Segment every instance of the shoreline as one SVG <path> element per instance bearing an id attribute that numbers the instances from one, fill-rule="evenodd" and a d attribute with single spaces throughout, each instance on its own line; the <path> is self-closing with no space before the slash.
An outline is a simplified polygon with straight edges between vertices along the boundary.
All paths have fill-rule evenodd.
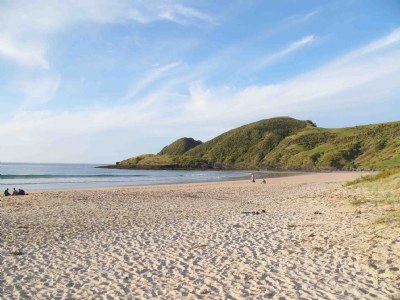
<path id="1" fill-rule="evenodd" d="M 0 294 L 13 298 L 103 298 L 180 299 L 184 298 L 217 299 L 262 299 L 286 297 L 290 299 L 303 298 L 311 299 L 370 298 L 389 299 L 398 295 L 396 278 L 400 275 L 396 264 L 400 257 L 398 234 L 394 229 L 378 227 L 373 224 L 376 208 L 368 206 L 361 208 L 350 205 L 352 199 L 364 196 L 341 185 L 366 173 L 341 172 L 312 174 L 268 179 L 266 184 L 239 181 L 131 187 L 118 188 L 116 194 L 108 189 L 57 191 L 40 192 L 19 198 L 13 197 L 0 202 L 0 230 L 4 234 L 0 244 L 4 279 L 0 281 Z M 258 215 L 242 215 L 242 212 L 266 211 Z"/>
<path id="2" fill-rule="evenodd" d="M 38 189 L 30 190 L 27 186 L 24 190 L 30 194 L 51 191 L 57 192 L 68 191 L 85 191 L 89 190 L 93 191 L 98 190 L 110 190 L 131 188 L 150 187 L 178 185 L 205 184 L 219 183 L 230 182 L 242 181 L 245 182 L 251 180 L 247 178 L 251 173 L 258 174 L 266 174 L 266 172 L 289 174 L 289 175 L 276 176 L 268 177 L 256 177 L 255 179 L 259 181 L 262 179 L 266 179 L 268 181 L 275 178 L 280 178 L 297 176 L 306 175 L 325 174 L 329 173 L 338 174 L 345 173 L 353 174 L 355 173 L 365 175 L 376 173 L 376 171 L 344 171 L 340 170 L 330 171 L 285 171 L 277 171 L 267 170 L 263 171 L 247 170 L 243 170 L 243 172 L 248 172 L 249 175 L 238 177 L 232 177 L 220 180 L 202 181 L 159 183 L 150 184 L 146 183 L 145 184 L 129 185 L 100 186 L 98 187 L 80 187 L 82 188 L 73 187 L 42 189 Z M 18 188 L 18 184 L 9 184 L 9 186 L 4 186 L 4 188 L 14 186 Z M 4 196 L 0 195 L 0 199 L 5 198 Z"/>

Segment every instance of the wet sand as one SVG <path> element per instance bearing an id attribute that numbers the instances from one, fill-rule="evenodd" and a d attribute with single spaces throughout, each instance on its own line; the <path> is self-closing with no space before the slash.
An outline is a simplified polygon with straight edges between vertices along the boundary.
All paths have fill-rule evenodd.
<path id="1" fill-rule="evenodd" d="M 372 206 L 356 207 L 349 202 L 362 196 L 357 191 L 341 187 L 345 181 L 359 177 L 360 173 L 319 173 L 280 178 L 268 179 L 266 184 L 243 181 L 92 190 L 41 192 L 22 197 L 2 197 L 0 203 L 0 295 L 6 299 L 400 299 L 400 233 L 398 228 L 373 224 L 379 210 Z M 266 211 L 257 215 L 243 215 L 241 212 Z"/>

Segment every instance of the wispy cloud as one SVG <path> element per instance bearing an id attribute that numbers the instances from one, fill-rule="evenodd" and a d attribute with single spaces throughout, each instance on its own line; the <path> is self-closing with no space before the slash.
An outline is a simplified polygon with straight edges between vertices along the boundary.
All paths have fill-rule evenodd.
<path id="1" fill-rule="evenodd" d="M 34 1 L 24 0 L 16 0 L 14 1 L 7 1 L 1 5 L 0 16 L 0 23 L 2 30 L 15 33 L 26 32 L 41 34 L 58 31 L 76 22 L 85 21 L 100 23 L 122 23 L 131 21 L 141 23 L 148 23 L 161 20 L 165 20 L 179 23 L 185 21 L 189 23 L 198 21 L 207 22 L 212 22 L 213 18 L 192 7 L 185 6 L 176 1 L 166 1 L 158 0 L 145 2 L 138 0 L 102 0 L 98 1 L 86 0 L 55 1 L 51 0 L 38 0 Z"/>
<path id="2" fill-rule="evenodd" d="M 8 58 L 14 61 L 23 66 L 31 67 L 36 68 L 49 69 L 49 64 L 45 57 L 45 48 L 42 44 L 34 42 L 22 42 L 14 40 L 10 38 L 5 35 L 0 33 L 0 56 Z"/>
<path id="3" fill-rule="evenodd" d="M 138 82 L 132 85 L 128 90 L 125 96 L 122 97 L 122 101 L 126 101 L 131 100 L 145 90 L 154 83 L 161 80 L 168 72 L 182 65 L 182 61 L 178 61 L 162 66 L 158 66 L 158 65 L 148 72 L 146 76 Z"/>
<path id="4" fill-rule="evenodd" d="M 270 54 L 269 54 L 260 60 L 257 64 L 256 68 L 259 69 L 264 68 L 272 64 L 273 64 L 287 56 L 301 49 L 316 40 L 314 35 L 309 35 L 304 37 L 299 40 L 292 43 L 290 45 L 276 53 Z"/>
<path id="5" fill-rule="evenodd" d="M 12 136 L 19 136 L 27 142 L 27 147 L 44 138 L 49 143 L 55 140 L 59 134 L 66 134 L 75 137 L 98 134 L 112 138 L 115 131 L 128 133 L 133 140 L 143 136 L 174 136 L 182 134 L 186 128 L 190 128 L 194 137 L 202 139 L 211 137 L 230 127 L 249 121 L 284 114 L 295 114 L 308 110 L 331 111 L 341 106 L 349 105 L 356 106 L 371 101 L 393 100 L 400 92 L 400 49 L 396 30 L 390 34 L 367 45 L 354 50 L 316 69 L 274 85 L 252 85 L 239 90 L 227 87 L 208 87 L 198 83 L 188 82 L 189 94 L 185 97 L 176 98 L 176 84 L 164 85 L 135 103 L 99 108 L 88 107 L 79 111 L 60 112 L 50 111 L 35 112 L 27 111 L 18 113 L 9 121 L 0 125 L 0 138 L 4 140 Z M 158 75 L 149 76 L 144 82 L 143 86 L 180 64 L 176 62 L 158 69 Z M 136 154 L 145 149 L 138 144 Z M 308 38 L 297 44 L 301 45 L 307 42 Z M 140 128 L 140 132 L 132 131 L 132 128 Z"/>
<path id="6" fill-rule="evenodd" d="M 289 25 L 294 25 L 303 23 L 307 22 L 313 18 L 320 13 L 321 10 L 319 9 L 315 9 L 305 14 L 298 14 L 290 16 L 286 19 L 288 21 L 284 24 Z"/>
<path id="7" fill-rule="evenodd" d="M 60 83 L 60 77 L 50 83 L 49 78 L 53 75 L 52 64 L 46 54 L 48 49 L 48 40 L 56 33 L 67 30 L 71 25 L 86 22 L 105 24 L 112 24 L 135 23 L 146 24 L 158 21 L 165 21 L 188 25 L 194 25 L 201 23 L 214 24 L 214 18 L 194 8 L 182 4 L 177 1 L 168 1 L 159 0 L 144 2 L 140 0 L 102 0 L 98 1 L 86 0 L 55 1 L 50 0 L 17 0 L 0 2 L 0 59 L 10 60 L 31 71 L 37 69 L 37 73 L 31 72 L 32 79 L 27 82 L 34 82 L 34 84 L 21 84 L 22 92 L 26 95 L 25 104 L 42 103 L 53 98 Z M 143 89 L 154 81 L 167 71 L 167 69 L 159 69 L 150 74 L 137 85 L 136 90 Z M 37 76 L 43 76 L 43 70 L 47 70 L 47 79 L 38 81 Z"/>
<path id="8" fill-rule="evenodd" d="M 197 85 L 195 89 L 191 89 L 191 101 L 188 102 L 182 115 L 191 116 L 201 116 L 197 122 L 211 122 L 216 119 L 221 120 L 220 112 L 224 112 L 227 121 L 244 118 L 253 119 L 259 118 L 267 114 L 271 116 L 282 113 L 295 113 L 323 105 L 332 109 L 349 101 L 354 105 L 356 105 L 367 98 L 372 100 L 379 93 L 381 100 L 383 95 L 393 95 L 393 91 L 400 91 L 400 48 L 397 44 L 397 36 L 398 28 L 388 35 L 365 46 L 354 50 L 316 69 L 280 83 L 271 85 L 252 85 L 240 90 L 233 91 L 225 88 L 208 88 Z M 191 117 L 191 122 L 195 122 L 195 117 Z M 182 122 L 189 121 L 184 118 Z"/>
<path id="9" fill-rule="evenodd" d="M 320 10 L 318 9 L 316 10 L 315 10 L 311 12 L 300 18 L 300 19 L 302 22 L 306 22 L 310 19 L 312 18 L 320 12 Z"/>
<path id="10" fill-rule="evenodd" d="M 44 43 L 49 34 L 64 30 L 74 23 L 84 22 L 103 23 L 124 23 L 128 22 L 145 24 L 158 21 L 168 21 L 178 23 L 184 23 L 188 25 L 195 24 L 196 22 L 215 23 L 214 18 L 194 8 L 179 3 L 179 1 L 159 0 L 144 2 L 140 0 L 102 0 L 98 1 L 86 0 L 55 1 L 51 0 L 38 0 L 34 1 L 26 0 L 17 0 L 13 1 L 6 1 L 0 4 L 0 35 L 7 35 L 9 40 L 22 37 L 29 40 L 37 43 L 40 41 Z M 18 50 L 23 51 L 23 48 Z"/>
<path id="11" fill-rule="evenodd" d="M 174 5 L 170 6 L 165 6 L 161 8 L 158 14 L 159 18 L 183 24 L 189 24 L 195 20 L 205 22 L 211 24 L 217 24 L 216 20 L 212 17 L 197 10 L 193 8 L 180 5 Z"/>
<path id="12" fill-rule="evenodd" d="M 336 61 L 341 63 L 349 61 L 368 55 L 368 54 L 377 52 L 383 49 L 389 48 L 393 46 L 399 46 L 400 42 L 400 28 L 397 28 L 388 35 L 382 38 L 372 42 L 364 46 L 349 53 Z"/>
<path id="13" fill-rule="evenodd" d="M 22 107 L 29 107 L 45 103 L 53 99 L 59 87 L 61 80 L 60 75 L 48 75 L 41 77 L 30 80 L 20 81 L 19 85 L 25 97 L 25 101 Z"/>

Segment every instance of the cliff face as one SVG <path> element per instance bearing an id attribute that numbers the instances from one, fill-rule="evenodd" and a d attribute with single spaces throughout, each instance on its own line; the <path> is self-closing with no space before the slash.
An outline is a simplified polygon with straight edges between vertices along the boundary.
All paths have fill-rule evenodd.
<path id="1" fill-rule="evenodd" d="M 310 121 L 302 121 L 287 117 L 280 117 L 259 121 L 236 128 L 224 133 L 205 143 L 191 139 L 183 138 L 178 140 L 166 147 L 157 155 L 143 155 L 122 161 L 117 167 L 150 169 L 159 168 L 211 168 L 234 169 L 265 168 L 315 170 L 321 169 L 336 170 L 350 170 L 357 169 L 361 170 L 382 169 L 400 166 L 400 122 L 387 123 L 334 129 L 320 128 Z"/>

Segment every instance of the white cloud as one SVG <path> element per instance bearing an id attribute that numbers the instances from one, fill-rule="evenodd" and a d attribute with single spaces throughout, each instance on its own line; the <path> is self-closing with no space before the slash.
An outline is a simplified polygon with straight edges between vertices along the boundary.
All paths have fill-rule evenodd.
<path id="1" fill-rule="evenodd" d="M 51 76 L 50 75 L 41 77 L 29 80 L 18 82 L 25 97 L 25 101 L 24 106 L 27 107 L 34 106 L 39 104 L 43 104 L 53 99 L 59 87 L 61 80 L 60 75 L 55 75 Z"/>
<path id="2" fill-rule="evenodd" d="M 149 71 L 147 75 L 143 79 L 136 83 L 131 86 L 128 91 L 124 97 L 122 97 L 122 101 L 126 101 L 131 100 L 145 90 L 154 83 L 162 79 L 167 73 L 183 64 L 180 60 L 179 62 L 174 62 L 167 65 L 161 66 L 156 64 L 153 69 Z"/>
<path id="3" fill-rule="evenodd" d="M 264 68 L 280 60 L 298 50 L 299 50 L 308 44 L 309 44 L 316 40 L 314 35 L 307 35 L 309 36 L 305 36 L 299 40 L 292 43 L 289 46 L 282 50 L 276 53 L 267 55 L 266 57 L 262 58 L 258 64 L 257 63 L 257 68 Z"/>
<path id="4" fill-rule="evenodd" d="M 388 35 L 382 38 L 377 40 L 370 43 L 365 46 L 355 50 L 342 57 L 336 61 L 342 63 L 356 59 L 360 57 L 363 57 L 371 53 L 374 53 L 383 49 L 386 49 L 394 46 L 398 46 L 400 42 L 400 28 L 397 28 Z"/>
<path id="5" fill-rule="evenodd" d="M 286 26 L 289 25 L 291 26 L 303 23 L 305 23 L 312 19 L 312 18 L 320 13 L 320 9 L 315 9 L 305 14 L 300 15 L 298 14 L 290 16 L 287 18 L 286 19 L 287 23 L 285 23 Z"/>
<path id="6" fill-rule="evenodd" d="M 0 57 L 13 61 L 26 68 L 37 70 L 40 74 L 44 70 L 48 71 L 47 78 L 37 79 L 38 74 L 33 74 L 31 80 L 27 79 L 27 83 L 21 84 L 22 92 L 26 95 L 25 104 L 31 105 L 48 101 L 53 98 L 60 83 L 60 77 L 51 79 L 51 64 L 46 55 L 48 46 L 47 42 L 52 35 L 66 29 L 73 24 L 81 22 L 108 23 L 119 23 L 134 22 L 143 24 L 158 21 L 167 21 L 185 24 L 195 24 L 199 22 L 213 23 L 213 18 L 191 7 L 185 6 L 173 1 L 155 0 L 157 1 L 125 0 L 12 0 L 0 2 Z M 160 70 L 151 74 L 140 83 L 137 89 L 143 89 L 168 70 Z"/>
<path id="7" fill-rule="evenodd" d="M 213 18 L 205 14 L 194 8 L 182 5 L 174 1 L 164 1 L 160 0 L 152 1 L 128 0 L 70 0 L 66 1 L 60 0 L 12 0 L 1 4 L 0 17 L 0 23 L 2 30 L 14 33 L 26 32 L 38 34 L 50 33 L 58 31 L 75 22 L 86 21 L 100 23 L 120 23 L 131 21 L 142 23 L 148 23 L 161 20 L 166 20 L 179 23 L 185 21 L 189 23 L 198 21 L 205 22 L 213 22 Z"/>
<path id="8" fill-rule="evenodd" d="M 211 89 L 199 86 L 191 90 L 191 100 L 187 103 L 183 116 L 190 116 L 190 122 L 219 122 L 223 119 L 229 121 L 246 118 L 251 120 L 264 116 L 300 112 L 322 103 L 333 110 L 344 103 L 349 102 L 356 106 L 367 99 L 371 99 L 377 95 L 381 96 L 374 101 L 381 101 L 384 96 L 393 95 L 393 91 L 400 91 L 400 49 L 397 45 L 397 36 L 398 28 L 385 37 L 353 51 L 341 57 L 314 70 L 278 84 L 250 86 L 237 91 L 218 88 Z M 307 38 L 293 44 L 291 48 L 305 44 L 313 38 Z M 189 118 L 182 118 L 181 122 L 188 122 Z"/>
<path id="9" fill-rule="evenodd" d="M 372 83 L 386 81 L 386 87 L 392 95 L 394 90 L 400 90 L 399 76 L 394 75 L 400 75 L 400 48 L 391 49 L 388 43 L 386 52 L 381 53 L 385 47 L 380 47 L 370 51 L 360 51 L 363 47 L 350 53 L 360 53 L 354 61 L 344 60 L 349 54 L 335 60 L 317 69 L 278 84 L 250 86 L 236 91 L 225 87 L 212 89 L 203 86 L 199 83 L 192 84 L 189 88 L 190 94 L 184 99 L 173 102 L 175 95 L 171 89 L 176 88 L 175 84 L 163 86 L 158 90 L 133 104 L 87 110 L 78 112 L 67 112 L 60 114 L 49 112 L 47 116 L 40 113 L 38 118 L 33 117 L 25 118 L 32 113 L 26 112 L 21 115 L 16 115 L 13 120 L 0 126 L 0 132 L 21 132 L 28 128 L 46 128 L 50 133 L 54 130 L 66 130 L 77 133 L 84 131 L 93 133 L 111 129 L 133 126 L 142 124 L 141 128 L 163 126 L 167 123 L 173 124 L 206 122 L 223 123 L 227 120 L 249 118 L 261 115 L 275 115 L 277 111 L 301 111 L 303 105 L 325 102 L 330 107 L 334 109 L 336 104 L 350 101 L 345 95 L 351 95 L 351 100 L 363 99 L 367 96 L 376 93 L 385 94 L 380 85 L 376 85 Z M 159 68 L 153 75 L 144 80 L 143 87 L 159 75 L 176 66 L 180 63 L 176 62 Z M 178 111 L 178 115 L 170 119 L 168 115 L 169 111 Z M 44 121 L 46 126 L 42 125 Z"/>
<path id="10" fill-rule="evenodd" d="M 81 22 L 110 23 L 121 23 L 128 22 L 147 23 L 163 20 L 188 24 L 199 22 L 214 23 L 213 18 L 193 8 L 178 4 L 174 1 L 153 1 L 149 2 L 124 0 L 71 0 L 67 1 L 59 0 L 14 0 L 0 3 L 0 55 L 12 59 L 29 66 L 36 66 L 48 68 L 49 64 L 45 57 L 47 45 L 45 41 L 48 35 L 64 29 L 74 23 Z"/>
<path id="11" fill-rule="evenodd" d="M 313 11 L 312 11 L 304 16 L 300 19 L 302 22 L 306 22 L 310 19 L 312 18 L 320 12 L 318 9 Z"/>
<path id="12" fill-rule="evenodd" d="M 216 24 L 215 20 L 211 17 L 193 8 L 180 5 L 172 5 L 168 6 L 159 6 L 160 11 L 158 14 L 159 18 L 183 24 L 189 24 L 192 20 L 197 20 L 212 24 Z"/>
<path id="13" fill-rule="evenodd" d="M 11 161 L 21 147 L 16 147 L 21 139 L 25 142 L 25 148 L 34 147 L 38 141 L 45 144 L 53 143 L 62 135 L 69 136 L 73 140 L 79 139 L 82 147 L 87 143 L 83 136 L 102 137 L 103 143 L 113 141 L 115 132 L 124 132 L 128 139 L 136 140 L 141 136 L 147 136 L 146 142 L 150 145 L 157 135 L 178 137 L 189 129 L 192 136 L 199 139 L 211 138 L 222 131 L 247 122 L 268 117 L 314 111 L 335 113 L 338 108 L 346 106 L 350 109 L 356 109 L 369 103 L 381 101 L 392 101 L 400 92 L 400 50 L 398 34 L 399 28 L 390 34 L 367 45 L 354 50 L 314 70 L 273 85 L 254 85 L 238 90 L 227 87 L 211 88 L 192 82 L 190 69 L 186 75 L 189 94 L 183 97 L 178 87 L 185 85 L 185 73 L 178 79 L 174 78 L 135 103 L 116 106 L 92 108 L 88 107 L 82 110 L 65 112 L 49 111 L 34 112 L 28 111 L 16 113 L 11 120 L 0 125 L 0 140 L 8 140 L 8 147 L 1 156 Z M 153 69 L 139 85 L 139 90 L 148 86 L 178 66 L 180 61 Z M 66 157 L 70 157 L 70 148 L 53 146 L 58 152 L 58 160 L 62 161 Z M 305 45 L 314 39 L 310 36 L 290 45 L 291 49 Z M 139 154 L 143 146 L 138 144 L 130 155 Z M 78 157 L 82 161 L 90 161 L 94 154 L 88 154 L 87 157 Z M 108 147 L 104 143 L 90 145 L 99 149 Z M 157 151 L 162 146 L 154 144 L 152 150 Z M 56 85 L 50 79 L 49 90 Z M 41 94 L 40 91 L 32 94 Z"/>
<path id="14" fill-rule="evenodd" d="M 24 42 L 18 41 L 11 39 L 5 35 L 0 34 L 0 55 L 11 59 L 21 65 L 31 67 L 37 68 L 47 69 L 49 68 L 49 64 L 44 57 L 46 52 L 44 46 L 39 43 L 35 42 Z"/>

